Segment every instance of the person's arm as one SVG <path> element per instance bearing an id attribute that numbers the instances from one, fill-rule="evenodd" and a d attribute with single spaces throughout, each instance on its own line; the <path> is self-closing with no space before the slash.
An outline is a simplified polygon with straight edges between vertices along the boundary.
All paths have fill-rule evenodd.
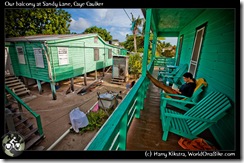
<path id="1" fill-rule="evenodd" d="M 179 94 L 183 94 L 182 93 L 179 89 L 172 89 L 175 91 Z"/>

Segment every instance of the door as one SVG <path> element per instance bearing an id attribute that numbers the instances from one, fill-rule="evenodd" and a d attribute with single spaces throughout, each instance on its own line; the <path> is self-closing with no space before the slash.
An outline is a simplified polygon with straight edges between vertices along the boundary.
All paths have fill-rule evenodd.
<path id="1" fill-rule="evenodd" d="M 199 58 L 201 49 L 202 42 L 205 30 L 205 25 L 197 29 L 194 43 L 192 55 L 189 66 L 189 70 L 187 70 L 193 74 L 193 77 L 195 77 L 195 75 L 197 68 Z"/>
<path id="2" fill-rule="evenodd" d="M 8 47 L 5 47 L 5 74 L 10 75 L 14 75 L 14 73 L 11 60 L 10 58 L 9 51 Z"/>

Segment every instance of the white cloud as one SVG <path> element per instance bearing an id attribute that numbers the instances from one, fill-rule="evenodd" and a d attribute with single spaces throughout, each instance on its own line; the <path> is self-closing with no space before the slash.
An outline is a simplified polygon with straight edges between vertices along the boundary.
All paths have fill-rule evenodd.
<path id="1" fill-rule="evenodd" d="M 141 9 L 127 9 L 119 8 L 117 9 L 86 9 L 72 10 L 68 10 L 72 15 L 72 20 L 70 28 L 71 32 L 73 31 L 76 32 L 82 32 L 87 28 L 94 26 L 100 27 L 106 29 L 113 37 L 113 39 L 118 39 L 121 41 L 125 41 L 126 34 L 132 34 L 130 30 L 131 26 L 131 12 L 136 19 L 140 14 L 140 18 L 144 18 L 143 13 L 142 15 Z"/>
<path id="2" fill-rule="evenodd" d="M 108 10 L 109 9 L 94 9 L 93 11 L 95 12 L 95 16 L 99 18 L 100 19 L 104 19 Z"/>
<path id="3" fill-rule="evenodd" d="M 111 27 L 109 30 L 111 35 L 113 36 L 113 39 L 117 39 L 122 42 L 125 41 L 126 37 L 127 34 L 131 35 L 132 33 L 129 28 L 125 28 Z"/>
<path id="4" fill-rule="evenodd" d="M 72 17 L 71 21 L 72 20 L 70 24 L 70 30 L 80 31 L 85 30 L 85 29 L 90 27 L 91 25 L 91 23 L 87 21 L 87 20 L 83 18 L 79 18 L 78 20 L 74 20 Z"/>
<path id="5" fill-rule="evenodd" d="M 98 25 L 106 26 L 123 27 L 130 27 L 131 23 L 131 13 L 133 13 L 134 17 L 138 18 L 138 13 L 140 16 L 140 18 L 143 18 L 143 16 L 140 10 L 138 9 L 129 10 L 127 9 L 96 9 L 95 11 L 96 17 L 94 14 L 95 20 L 95 21 L 97 24 Z"/>

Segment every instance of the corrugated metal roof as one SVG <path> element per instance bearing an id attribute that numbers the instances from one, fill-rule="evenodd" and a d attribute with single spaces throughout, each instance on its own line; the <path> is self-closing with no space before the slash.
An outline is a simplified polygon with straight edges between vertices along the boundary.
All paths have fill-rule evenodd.
<path id="1" fill-rule="evenodd" d="M 38 35 L 30 36 L 16 37 L 6 38 L 5 41 L 10 42 L 27 41 L 31 41 L 29 42 L 36 41 L 42 41 L 40 42 L 54 40 L 65 39 L 69 39 L 79 37 L 84 37 L 98 35 L 96 34 L 61 34 L 59 35 Z"/>

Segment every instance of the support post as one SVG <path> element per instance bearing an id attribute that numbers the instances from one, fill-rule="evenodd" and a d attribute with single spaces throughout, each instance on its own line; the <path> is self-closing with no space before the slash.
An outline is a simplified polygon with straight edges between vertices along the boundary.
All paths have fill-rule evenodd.
<path id="1" fill-rule="evenodd" d="M 157 39 L 157 34 L 155 31 L 153 34 L 153 39 L 152 43 L 153 41 L 152 50 L 151 60 L 152 62 L 154 58 L 156 53 Z"/>
<path id="2" fill-rule="evenodd" d="M 70 82 L 71 86 L 70 87 L 72 92 L 74 92 L 74 80 L 75 79 L 71 78 L 71 84 Z"/>
<path id="3" fill-rule="evenodd" d="M 36 80 L 39 92 L 39 94 L 43 94 L 41 93 L 43 92 L 40 80 Z"/>
<path id="4" fill-rule="evenodd" d="M 150 29 L 152 14 L 152 9 L 147 9 L 146 12 L 146 25 L 145 32 L 144 47 L 144 51 L 142 65 L 142 76 L 146 76 L 147 66 L 148 52 L 150 33 Z"/>
<path id="5" fill-rule="evenodd" d="M 85 71 L 84 78 L 84 83 L 86 87 L 87 85 L 87 75 Z"/>
<path id="6" fill-rule="evenodd" d="M 53 98 L 53 100 L 56 100 L 57 99 L 56 94 L 55 82 L 50 82 L 51 89 Z"/>
<path id="7" fill-rule="evenodd" d="M 95 80 L 97 80 L 97 70 L 95 70 Z"/>
<path id="8" fill-rule="evenodd" d="M 27 88 L 29 88 L 28 79 L 26 77 L 22 77 L 23 80 L 25 85 L 26 85 Z"/>

